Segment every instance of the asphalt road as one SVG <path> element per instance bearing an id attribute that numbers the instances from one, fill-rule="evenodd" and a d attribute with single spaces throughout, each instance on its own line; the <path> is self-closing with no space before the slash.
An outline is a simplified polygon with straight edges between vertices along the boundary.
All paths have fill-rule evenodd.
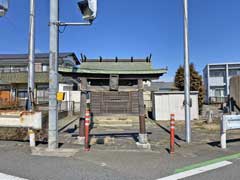
<path id="1" fill-rule="evenodd" d="M 160 165 L 159 153 L 123 152 L 106 152 L 106 151 L 83 153 L 85 152 L 80 152 L 73 157 L 69 158 L 53 157 L 48 157 L 32 156 L 27 144 L 28 143 L 0 142 L 0 173 L 2 173 L 31 180 L 67 180 L 65 179 L 73 180 L 96 180 L 116 180 L 139 179 L 137 180 L 146 179 L 155 179 L 160 176 L 159 171 L 159 163 Z"/>
<path id="2" fill-rule="evenodd" d="M 193 164 L 216 158 L 220 156 L 227 155 L 239 152 L 239 148 L 237 146 L 235 151 L 224 151 L 211 147 L 199 145 L 200 146 L 195 145 L 187 148 L 186 147 L 172 156 L 167 153 L 165 149 L 159 152 L 120 151 L 93 151 L 86 153 L 82 151 L 69 158 L 32 156 L 27 143 L 13 142 L 0 142 L 0 175 L 2 173 L 30 180 L 101 180 L 154 180 L 174 174 L 175 170 Z M 231 165 L 222 168 L 197 175 L 187 178 L 196 180 L 205 179 L 228 179 L 228 180 L 232 179 L 236 180 L 240 179 L 239 170 L 240 160 L 235 159 Z"/>
<path id="3" fill-rule="evenodd" d="M 240 161 L 238 158 L 237 160 L 233 160 L 231 165 L 230 165 L 220 168 L 210 171 L 193 176 L 184 179 L 189 180 L 223 180 L 239 180 L 240 178 Z"/>

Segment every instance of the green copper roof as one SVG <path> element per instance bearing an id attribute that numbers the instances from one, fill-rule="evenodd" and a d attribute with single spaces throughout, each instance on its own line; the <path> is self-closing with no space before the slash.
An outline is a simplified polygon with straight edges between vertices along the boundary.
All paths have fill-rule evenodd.
<path id="1" fill-rule="evenodd" d="M 115 70 L 119 71 L 123 70 L 128 71 L 147 70 L 152 70 L 151 63 L 147 62 L 105 62 L 107 61 L 101 62 L 97 61 L 99 62 L 92 61 L 94 62 L 89 61 L 91 62 L 83 62 L 80 66 L 81 69 L 104 70 Z"/>
<path id="2" fill-rule="evenodd" d="M 165 69 L 152 69 L 151 62 L 141 61 L 134 62 L 126 61 L 115 62 L 111 61 L 107 62 L 107 61 L 102 62 L 96 61 L 89 61 L 87 62 L 83 62 L 80 66 L 80 68 L 71 68 L 61 67 L 59 68 L 59 72 L 72 73 L 92 74 L 163 74 L 167 72 L 167 70 Z"/>
<path id="3" fill-rule="evenodd" d="M 162 69 L 146 70 L 106 70 L 92 69 L 74 68 L 68 68 L 60 67 L 59 70 L 60 73 L 71 73 L 88 74 L 163 74 L 167 72 L 167 70 L 166 69 Z"/>

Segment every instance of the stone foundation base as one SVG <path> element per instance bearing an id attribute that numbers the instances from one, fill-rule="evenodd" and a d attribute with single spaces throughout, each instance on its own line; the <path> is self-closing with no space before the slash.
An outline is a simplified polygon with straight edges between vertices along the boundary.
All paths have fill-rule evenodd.
<path id="1" fill-rule="evenodd" d="M 147 134 L 139 134 L 139 135 L 138 139 L 140 144 L 144 144 L 148 143 L 148 138 Z"/>
<path id="2" fill-rule="evenodd" d="M 147 134 L 139 134 L 138 140 L 139 140 L 136 144 L 138 148 L 145 149 L 151 149 L 151 145 L 152 144 L 148 143 L 148 138 Z"/>
<path id="3" fill-rule="evenodd" d="M 82 137 L 78 136 L 78 144 L 83 145 L 85 144 L 85 137 Z"/>
<path id="4" fill-rule="evenodd" d="M 146 143 L 142 144 L 138 142 L 136 144 L 139 149 L 146 149 L 151 150 L 151 144 L 150 143 Z"/>

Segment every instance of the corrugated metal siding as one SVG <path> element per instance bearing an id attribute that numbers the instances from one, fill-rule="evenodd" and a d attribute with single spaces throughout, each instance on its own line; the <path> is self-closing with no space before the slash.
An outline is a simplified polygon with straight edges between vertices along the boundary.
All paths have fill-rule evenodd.
<path id="1" fill-rule="evenodd" d="M 154 106 L 153 115 L 155 120 L 169 120 L 170 118 L 170 114 L 174 112 L 176 120 L 183 120 L 185 119 L 184 114 L 184 108 L 183 104 L 184 98 L 184 94 L 154 94 Z M 191 95 L 192 100 L 191 117 L 192 121 L 193 119 L 197 119 L 199 118 L 198 111 L 198 94 L 195 94 Z"/>

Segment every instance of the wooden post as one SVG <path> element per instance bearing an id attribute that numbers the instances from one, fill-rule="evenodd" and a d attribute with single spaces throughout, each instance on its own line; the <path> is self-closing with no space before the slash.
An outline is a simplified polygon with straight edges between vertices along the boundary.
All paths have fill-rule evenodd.
<path id="1" fill-rule="evenodd" d="M 144 80 L 140 79 L 138 81 L 138 96 L 139 112 L 139 120 L 140 130 L 140 134 L 146 134 L 145 119 L 145 111 L 144 104 L 143 89 L 143 81 Z"/>
<path id="2" fill-rule="evenodd" d="M 79 128 L 79 137 L 82 138 L 80 137 L 85 137 L 85 133 L 84 129 L 85 123 L 85 115 L 86 107 L 87 91 L 87 79 L 85 78 L 81 78 L 81 98 L 80 113 Z"/>

